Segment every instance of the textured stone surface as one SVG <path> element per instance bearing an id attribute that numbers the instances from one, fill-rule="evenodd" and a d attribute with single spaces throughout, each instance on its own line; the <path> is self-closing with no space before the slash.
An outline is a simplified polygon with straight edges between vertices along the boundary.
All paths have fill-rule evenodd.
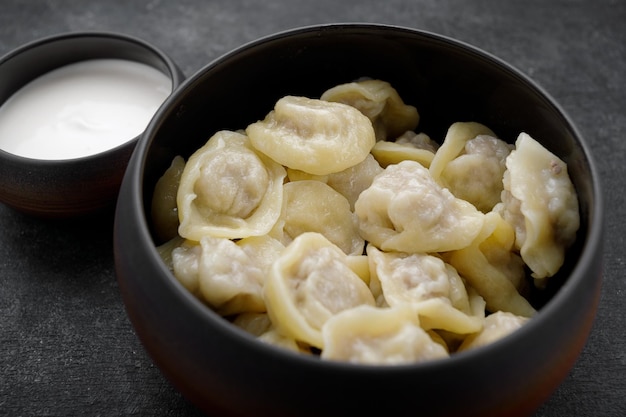
<path id="1" fill-rule="evenodd" d="M 248 41 L 292 27 L 329 22 L 379 22 L 423 29 L 464 40 L 509 62 L 532 77 L 560 103 L 587 139 L 600 171 L 606 195 L 607 235 L 604 286 L 596 324 L 586 347 L 570 375 L 536 416 L 626 416 L 626 302 L 626 272 L 623 180 L 626 176 L 626 26 L 626 2 L 619 0 L 535 0 L 519 1 L 477 0 L 299 1 L 277 0 L 212 1 L 190 0 L 174 1 L 39 1 L 1 0 L 0 5 L 0 56 L 29 41 L 61 32 L 84 30 L 117 31 L 140 37 L 164 49 L 189 76 L 220 55 Z M 110 216 L 81 222 L 50 222 L 26 217 L 0 204 L 0 415 L 14 416 L 129 415 L 192 416 L 200 414 L 165 381 L 141 347 L 126 316 L 114 276 Z"/>

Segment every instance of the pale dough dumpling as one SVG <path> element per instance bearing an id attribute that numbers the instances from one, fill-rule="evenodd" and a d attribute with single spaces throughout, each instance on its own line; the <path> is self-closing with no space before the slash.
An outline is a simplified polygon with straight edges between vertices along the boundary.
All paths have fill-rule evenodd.
<path id="1" fill-rule="evenodd" d="M 200 244 L 202 251 L 198 264 L 199 292 L 204 300 L 219 314 L 225 316 L 247 312 L 262 312 L 266 311 L 262 292 L 265 280 L 265 272 L 263 267 L 249 257 L 245 251 L 234 242 L 225 238 L 217 238 L 208 236 L 201 239 Z"/>
<path id="2" fill-rule="evenodd" d="M 205 235 L 234 239 L 267 234 L 275 224 L 281 213 L 282 205 L 283 180 L 286 175 L 285 168 L 254 149 L 246 136 L 238 132 L 220 131 L 210 138 L 207 143 L 193 154 L 189 159 L 182 174 L 177 196 L 177 202 L 180 220 L 179 233 L 182 237 L 198 241 Z"/>
<path id="3" fill-rule="evenodd" d="M 500 311 L 489 315 L 485 319 L 483 328 L 480 332 L 468 336 L 461 344 L 457 350 L 459 352 L 473 349 L 490 344 L 512 333 L 520 328 L 528 322 L 529 318 L 520 316 L 507 312 Z"/>
<path id="4" fill-rule="evenodd" d="M 181 176 L 185 166 L 185 160 L 180 156 L 176 156 L 172 161 L 165 173 L 160 177 L 155 186 L 151 207 L 151 216 L 154 226 L 154 230 L 158 239 L 164 242 L 173 238 L 178 235 L 179 217 L 178 218 L 177 194 Z"/>
<path id="5" fill-rule="evenodd" d="M 323 349 L 322 326 L 332 316 L 346 309 L 365 304 L 374 306 L 374 298 L 367 285 L 351 267 L 347 260 L 349 256 L 319 233 L 309 232 L 298 236 L 283 252 L 281 256 L 274 263 L 267 278 L 264 289 L 264 294 L 268 313 L 274 325 L 281 333 L 298 341 Z"/>
<path id="6" fill-rule="evenodd" d="M 277 329 L 273 327 L 266 332 L 260 335 L 257 339 L 262 342 L 285 349 L 300 353 L 306 354 L 310 354 L 311 350 L 305 345 L 301 345 L 294 339 L 281 333 Z"/>
<path id="7" fill-rule="evenodd" d="M 480 330 L 484 316 L 484 301 L 479 297 L 474 297 L 471 301 L 464 282 L 455 269 L 437 257 L 431 255 L 418 253 L 410 254 L 395 252 L 389 253 L 383 252 L 370 245 L 367 249 L 370 265 L 371 278 L 370 285 L 374 287 L 373 293 L 377 293 L 376 286 L 380 285 L 381 292 L 388 306 L 395 307 L 407 304 L 412 306 L 421 319 L 423 329 L 440 329 L 462 334 L 473 333 Z"/>
<path id="8" fill-rule="evenodd" d="M 391 84 L 385 81 L 373 79 L 365 79 L 359 81 L 338 85 L 324 92 L 321 97 L 322 100 L 345 103 L 358 109 L 372 121 L 376 134 L 377 140 L 394 139 L 408 130 L 414 130 L 419 122 L 419 113 L 415 107 L 404 103 L 397 91 Z"/>
<path id="9" fill-rule="evenodd" d="M 564 262 L 565 250 L 574 242 L 580 222 L 578 201 L 576 192 L 568 174 L 567 165 L 560 159 L 526 133 L 521 133 L 516 141 L 515 148 L 506 159 L 507 170 L 504 176 L 503 203 L 495 208 L 503 215 L 504 219 L 515 225 L 516 239 L 516 246 L 520 251 L 522 258 L 532 271 L 532 277 L 539 279 L 550 277 L 558 271 Z"/>
<path id="10" fill-rule="evenodd" d="M 327 184 L 346 198 L 350 205 L 351 210 L 354 210 L 354 205 L 361 192 L 370 186 L 376 176 L 384 170 L 371 154 L 360 163 L 343 171 L 328 175 Z"/>
<path id="11" fill-rule="evenodd" d="M 495 205 L 501 201 L 501 193 L 503 189 L 502 177 L 506 169 L 505 160 L 513 148 L 513 145 L 508 144 L 502 140 L 489 135 L 480 135 L 466 142 L 463 152 L 445 166 L 441 175 L 441 183 L 447 187 L 457 197 L 465 200 L 473 204 L 484 213 L 491 211 Z"/>
<path id="12" fill-rule="evenodd" d="M 264 312 L 265 308 L 262 296 L 262 289 L 265 274 L 264 265 L 251 258 L 236 243 L 224 238 L 205 237 L 200 242 L 186 241 L 181 238 L 174 239 L 167 245 L 171 247 L 174 242 L 179 243 L 172 251 L 169 259 L 172 271 L 177 280 L 191 293 L 208 304 L 217 312 L 222 315 L 228 315 L 246 312 Z"/>
<path id="13" fill-rule="evenodd" d="M 323 326 L 324 349 L 321 354 L 322 359 L 342 361 L 358 364 L 371 365 L 396 365 L 428 361 L 445 358 L 449 356 L 446 348 L 438 342 L 433 341 L 427 332 L 420 327 L 419 321 L 412 309 L 406 306 L 391 308 L 379 308 L 363 305 L 342 312 L 329 319 Z"/>
<path id="14" fill-rule="evenodd" d="M 241 248 L 254 264 L 255 264 L 265 272 L 267 272 L 273 263 L 280 255 L 285 247 L 279 240 L 274 238 L 269 235 L 265 235 L 261 236 L 253 236 L 241 239 L 236 241 L 237 246 Z"/>
<path id="15" fill-rule="evenodd" d="M 286 96 L 277 101 L 273 110 L 262 120 L 251 124 L 245 129 L 254 147 L 282 165 L 316 175 L 324 175 L 344 170 L 363 161 L 370 151 L 376 140 L 373 128 L 369 119 L 356 109 L 345 104 L 295 96 Z"/>
<path id="16" fill-rule="evenodd" d="M 358 217 L 361 234 L 365 240 L 386 251 L 413 252 L 438 252 L 459 249 L 469 245 L 481 230 L 484 215 L 471 204 L 455 197 L 446 189 L 438 185 L 431 177 L 428 169 L 414 161 L 403 161 L 397 164 L 391 165 L 375 178 L 371 186 L 362 192 L 355 204 L 355 212 Z"/>
<path id="17" fill-rule="evenodd" d="M 351 209 L 354 209 L 354 204 L 362 191 L 370 186 L 375 176 L 379 174 L 383 169 L 371 153 L 361 162 L 343 171 L 322 176 L 312 175 L 299 170 L 287 169 L 287 177 L 291 181 L 314 180 L 324 182 L 343 196 L 348 200 Z"/>
<path id="18" fill-rule="evenodd" d="M 328 185 L 322 182 L 313 180 L 292 181 L 284 185 L 284 192 L 285 204 L 283 216 L 284 241 L 287 244 L 301 234 L 307 232 L 317 232 L 322 234 L 329 240 L 343 250 L 346 254 L 359 255 L 363 253 L 365 242 L 359 233 L 357 219 L 350 207 L 348 200 Z"/>
<path id="19" fill-rule="evenodd" d="M 181 284 L 191 293 L 200 297 L 199 286 L 199 265 L 202 252 L 202 247 L 196 242 L 181 239 L 173 239 L 170 243 L 178 241 L 178 245 L 171 250 L 170 255 L 170 267 L 174 275 Z"/>
<path id="20" fill-rule="evenodd" d="M 486 213 L 483 229 L 479 235 L 470 246 L 444 255 L 447 262 L 454 266 L 457 270 L 486 301 L 487 310 L 494 312 L 501 310 L 527 317 L 533 316 L 536 311 L 528 301 L 518 291 L 524 287 L 525 279 L 524 264 L 514 252 L 514 243 L 515 237 L 513 228 L 496 212 Z"/>
<path id="21" fill-rule="evenodd" d="M 480 135 L 496 136 L 494 132 L 486 126 L 480 123 L 474 122 L 456 122 L 449 127 L 443 142 L 437 151 L 433 159 L 429 168 L 432 176 L 436 181 L 440 181 L 441 174 L 448 163 L 458 156 L 463 150 L 468 141 Z"/>
<path id="22" fill-rule="evenodd" d="M 375 159 L 379 162 L 382 167 L 386 167 L 389 165 L 398 163 L 404 160 L 412 160 L 418 162 L 427 168 L 429 167 L 435 155 L 436 150 L 439 146 L 424 133 L 416 133 L 412 131 L 407 131 L 394 141 L 381 140 L 376 143 L 371 152 Z"/>

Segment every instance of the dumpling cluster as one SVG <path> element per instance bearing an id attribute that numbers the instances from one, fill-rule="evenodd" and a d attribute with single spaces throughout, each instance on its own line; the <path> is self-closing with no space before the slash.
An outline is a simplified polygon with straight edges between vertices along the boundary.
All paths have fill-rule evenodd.
<path id="1" fill-rule="evenodd" d="M 371 365 L 412 363 L 439 359 L 498 340 L 525 324 L 536 312 L 525 296 L 531 284 L 540 287 L 559 270 L 579 226 L 578 200 L 565 163 L 524 132 L 512 146 L 484 125 L 474 122 L 458 122 L 451 125 L 440 142 L 417 130 L 419 115 L 416 108 L 405 103 L 390 84 L 380 80 L 364 79 L 330 88 L 318 98 L 283 96 L 265 118 L 239 131 L 218 131 L 187 160 L 177 156 L 155 186 L 152 211 L 155 234 L 164 242 L 157 249 L 180 283 L 217 313 L 264 342 L 325 359 Z"/>

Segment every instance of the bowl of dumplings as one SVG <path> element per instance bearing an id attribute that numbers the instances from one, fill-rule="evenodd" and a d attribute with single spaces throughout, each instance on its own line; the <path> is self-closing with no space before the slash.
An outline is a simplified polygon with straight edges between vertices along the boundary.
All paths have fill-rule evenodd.
<path id="1" fill-rule="evenodd" d="M 209 415 L 338 416 L 359 414 L 453 416 L 528 416 L 537 410 L 563 381 L 584 347 L 594 321 L 601 284 L 603 224 L 600 183 L 590 152 L 571 120 L 541 87 L 503 60 L 461 41 L 414 29 L 376 24 L 330 24 L 292 29 L 245 44 L 210 63 L 186 80 L 160 108 L 138 143 L 125 175 L 116 209 L 114 238 L 116 273 L 128 316 L 147 352 L 168 380 L 191 402 Z"/>

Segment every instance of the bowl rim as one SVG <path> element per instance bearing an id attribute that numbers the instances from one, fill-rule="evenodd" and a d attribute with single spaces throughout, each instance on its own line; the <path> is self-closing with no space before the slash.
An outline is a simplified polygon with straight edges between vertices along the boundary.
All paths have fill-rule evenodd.
<path id="1" fill-rule="evenodd" d="M 210 61 L 188 78 L 170 95 L 159 109 L 138 141 L 133 157 L 136 163 L 132 165 L 134 170 L 126 172 L 133 189 L 131 205 L 135 214 L 136 232 L 140 233 L 143 244 L 151 246 L 149 256 L 161 272 L 160 277 L 177 297 L 182 298 L 190 309 L 205 322 L 225 333 L 240 343 L 245 344 L 269 357 L 297 361 L 298 365 L 368 374 L 384 372 L 403 373 L 413 373 L 418 370 L 452 368 L 478 357 L 488 357 L 496 352 L 514 347 L 518 342 L 531 334 L 565 302 L 573 291 L 591 278 L 584 270 L 584 266 L 593 262 L 597 248 L 603 247 L 604 220 L 603 215 L 604 207 L 600 176 L 587 143 L 567 113 L 551 95 L 535 81 L 511 64 L 479 47 L 457 39 L 430 31 L 406 26 L 376 23 L 345 22 L 307 25 L 283 30 L 248 42 Z M 593 210 L 590 214 L 586 239 L 583 243 L 580 255 L 567 279 L 554 295 L 529 322 L 508 336 L 480 348 L 455 353 L 444 359 L 398 365 L 383 365 L 367 366 L 336 361 L 327 361 L 260 342 L 250 335 L 228 322 L 197 299 L 177 281 L 160 257 L 151 235 L 143 199 L 143 190 L 146 156 L 163 119 L 177 107 L 177 102 L 210 70 L 226 63 L 233 57 L 248 49 L 286 37 L 314 32 L 342 31 L 344 30 L 389 31 L 417 36 L 448 45 L 456 50 L 487 61 L 522 81 L 524 85 L 532 89 L 556 110 L 566 125 L 570 128 L 576 143 L 580 147 L 591 175 Z M 598 280 L 599 287 L 602 276 L 593 278 Z"/>
<path id="2" fill-rule="evenodd" d="M 45 36 L 20 45 L 0 57 L 0 66 L 9 61 L 30 50 L 46 46 L 50 44 L 63 42 L 70 40 L 83 38 L 87 40 L 92 39 L 121 41 L 132 44 L 149 52 L 163 63 L 168 72 L 164 72 L 150 64 L 143 63 L 164 73 L 171 80 L 171 91 L 167 98 L 172 95 L 186 78 L 175 62 L 166 52 L 152 43 L 136 36 L 120 32 L 110 31 L 88 31 L 69 31 Z M 25 164 L 30 166 L 51 167 L 68 164 L 89 162 L 113 155 L 122 150 L 136 145 L 143 132 L 114 147 L 95 153 L 72 158 L 48 159 L 43 159 L 15 154 L 0 148 L 0 159 L 10 160 L 15 164 Z M 18 88 L 18 89 L 35 80 L 37 76 Z M 4 105 L 5 101 L 0 102 L 0 106 Z M 108 59 L 104 57 L 92 59 Z M 62 68 L 64 64 L 55 68 Z M 165 104 L 166 99 L 159 107 Z"/>

